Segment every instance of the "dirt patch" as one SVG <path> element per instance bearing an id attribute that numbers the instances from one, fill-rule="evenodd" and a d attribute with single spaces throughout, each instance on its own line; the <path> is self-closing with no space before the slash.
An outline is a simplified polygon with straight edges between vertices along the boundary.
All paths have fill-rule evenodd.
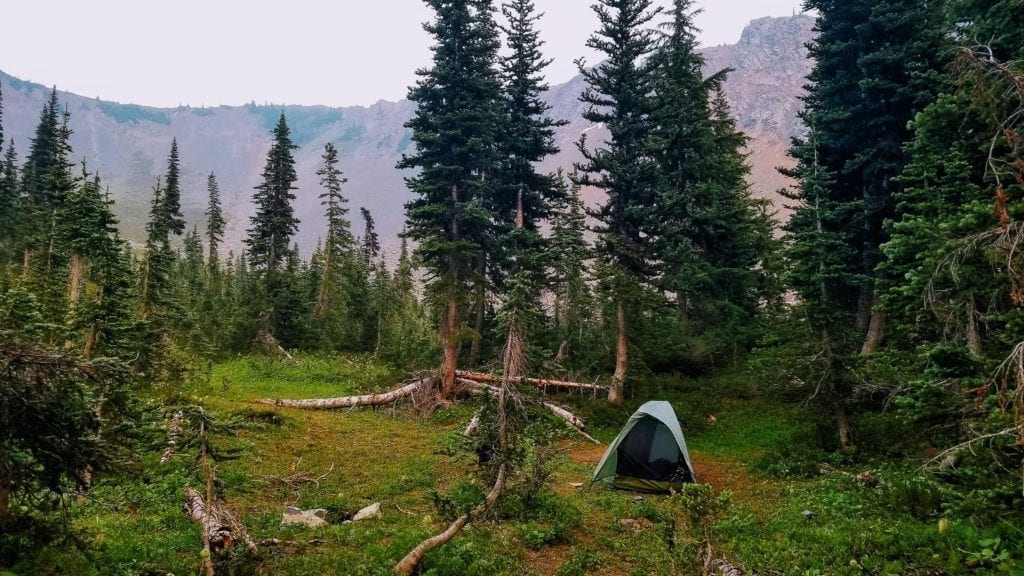
<path id="1" fill-rule="evenodd" d="M 580 464 L 595 466 L 598 464 L 609 446 L 603 444 L 599 445 L 588 443 L 586 444 L 578 444 L 570 448 L 569 455 L 572 460 Z"/>
<path id="2" fill-rule="evenodd" d="M 540 576 L 552 576 L 556 574 L 568 557 L 572 550 L 571 546 L 567 544 L 559 544 L 561 545 L 546 546 L 538 550 L 528 549 L 526 553 L 527 564 Z"/>

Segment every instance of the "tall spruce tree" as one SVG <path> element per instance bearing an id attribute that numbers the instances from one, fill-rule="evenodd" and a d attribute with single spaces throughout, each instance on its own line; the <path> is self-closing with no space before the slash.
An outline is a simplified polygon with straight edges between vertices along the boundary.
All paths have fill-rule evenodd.
<path id="1" fill-rule="evenodd" d="M 170 232 L 180 237 L 185 231 L 185 222 L 181 210 L 181 197 L 180 164 L 177 141 L 174 137 L 168 159 L 167 169 L 165 177 L 163 200 L 165 205 L 164 210 L 168 216 L 167 224 Z"/>
<path id="2" fill-rule="evenodd" d="M 835 2 L 831 0 L 808 0 L 804 6 L 818 11 L 817 38 L 809 47 L 815 61 L 802 118 L 810 131 L 806 141 L 797 143 L 791 151 L 799 164 L 794 174 L 803 180 L 799 194 L 803 198 L 787 228 L 791 235 L 794 283 L 809 300 L 808 305 L 828 314 L 816 328 L 835 362 L 829 362 L 828 379 L 844 381 L 842 356 L 857 353 L 848 337 L 839 338 L 838 333 L 862 335 L 859 353 L 866 355 L 876 350 L 884 333 L 884 317 L 874 305 L 881 245 L 885 240 L 883 221 L 892 216 L 898 176 L 906 162 L 903 144 L 909 138 L 908 123 L 936 94 L 942 31 L 936 22 L 937 11 L 916 0 L 903 0 Z M 836 409 L 842 449 L 852 442 L 846 415 L 847 399 L 838 384 L 830 401 Z M 847 247 L 830 254 L 816 253 L 804 239 L 832 238 Z M 852 327 L 837 321 L 844 315 L 853 318 Z M 813 289 L 827 279 L 826 290 Z"/>
<path id="3" fill-rule="evenodd" d="M 226 222 L 222 208 L 219 187 L 215 175 L 211 171 L 207 181 L 208 205 L 205 214 L 207 219 L 206 226 L 206 238 L 208 251 L 207 266 L 212 275 L 219 270 L 219 248 L 225 232 Z"/>
<path id="4" fill-rule="evenodd" d="M 588 282 L 589 262 L 592 258 L 591 249 L 586 239 L 586 214 L 583 202 L 579 195 L 579 187 L 574 185 L 557 205 L 551 219 L 551 259 L 554 299 L 554 318 L 559 341 L 559 349 L 556 357 L 557 363 L 564 364 L 572 357 L 577 357 L 591 340 L 590 333 L 593 327 L 594 303 Z M 561 186 L 566 186 L 560 175 Z"/>
<path id="5" fill-rule="evenodd" d="M 17 157 L 14 141 L 12 138 L 4 153 L 3 161 L 0 165 L 0 260 L 5 261 L 12 257 L 17 243 L 17 233 L 21 217 L 21 200 L 19 196 Z"/>
<path id="6" fill-rule="evenodd" d="M 284 330 L 293 335 L 297 333 L 292 322 L 287 316 L 287 309 L 291 307 L 291 297 L 288 292 L 290 274 L 287 266 L 293 255 L 290 244 L 291 238 L 297 230 L 299 221 L 294 215 L 292 201 L 296 198 L 293 192 L 297 178 L 292 151 L 298 147 L 293 144 L 283 110 L 273 133 L 273 140 L 262 176 L 263 180 L 257 187 L 253 197 L 257 212 L 251 219 L 251 224 L 246 241 L 251 272 L 259 277 L 261 292 L 256 299 L 256 313 L 262 324 L 261 328 L 271 334 Z"/>
<path id="7" fill-rule="evenodd" d="M 139 301 L 140 317 L 143 322 L 159 325 L 169 316 L 172 286 L 172 269 L 174 257 L 169 238 L 171 216 L 167 213 L 162 184 L 159 179 L 153 189 L 153 196 L 151 200 L 149 218 L 146 225 L 147 236 L 143 258 L 139 273 Z"/>
<path id="8" fill-rule="evenodd" d="M 46 237 L 45 232 L 48 228 L 50 209 L 49 197 L 46 191 L 47 183 L 57 154 L 61 135 L 60 112 L 56 89 L 55 87 L 43 107 L 26 160 L 22 168 L 20 187 L 21 210 L 18 235 L 23 263 L 26 268 L 36 260 L 33 255 L 46 245 Z"/>
<path id="9" fill-rule="evenodd" d="M 355 242 L 348 217 L 347 199 L 342 195 L 342 185 L 347 182 L 337 165 L 339 161 L 337 148 L 331 143 L 326 143 L 322 157 L 323 163 L 317 172 L 321 179 L 321 203 L 325 208 L 325 214 L 327 222 L 327 235 L 321 254 L 322 268 L 316 299 L 315 314 L 322 318 L 330 312 L 336 314 L 342 311 L 339 308 L 344 304 L 342 297 L 343 286 L 342 277 L 342 269 L 353 254 Z"/>
<path id="10" fill-rule="evenodd" d="M 444 350 L 441 371 L 441 388 L 445 398 L 453 396 L 458 359 L 461 313 L 469 286 L 479 275 L 475 264 L 489 237 L 492 218 L 482 201 L 490 194 L 490 175 L 495 172 L 497 131 L 501 125 L 500 80 L 495 66 L 499 45 L 491 0 L 426 0 L 437 16 L 424 27 L 435 40 L 432 65 L 417 72 L 420 78 L 410 90 L 409 98 L 418 105 L 415 116 L 405 125 L 411 129 L 415 152 L 402 158 L 398 167 L 420 170 L 405 181 L 416 197 L 407 207 L 408 236 L 418 242 L 418 253 L 429 274 L 429 290 L 441 304 L 441 338 Z"/>
<path id="11" fill-rule="evenodd" d="M 609 272 L 607 281 L 615 309 L 616 354 L 615 371 L 608 398 L 610 403 L 620 405 L 624 400 L 624 387 L 629 367 L 629 328 L 627 319 L 643 280 L 651 273 L 652 257 L 647 239 L 652 231 L 649 207 L 655 206 L 658 169 L 649 153 L 653 126 L 655 75 L 653 66 L 646 59 L 656 47 L 655 34 L 648 26 L 658 13 L 650 0 L 601 0 L 593 6 L 600 23 L 600 29 L 588 39 L 587 46 L 601 52 L 605 59 L 595 67 L 589 69 L 580 62 L 580 71 L 588 86 L 579 98 L 586 106 L 583 117 L 592 123 L 605 125 L 611 134 L 604 148 L 589 149 L 585 133 L 577 145 L 585 160 L 577 166 L 576 184 L 594 186 L 607 194 L 607 200 L 593 215 L 599 221 L 597 253 Z"/>
<path id="12" fill-rule="evenodd" d="M 291 238 L 297 230 L 299 221 L 295 216 L 291 202 L 296 199 L 293 192 L 297 178 L 292 151 L 298 148 L 292 141 L 283 110 L 273 133 L 273 143 L 268 153 L 260 184 L 256 186 L 253 197 L 257 213 L 251 217 L 251 224 L 246 241 L 250 265 L 253 270 L 272 273 L 281 269 L 289 256 Z"/>
<path id="13" fill-rule="evenodd" d="M 762 236 L 769 234 L 771 225 L 758 204 L 751 198 L 746 180 L 749 171 L 742 151 L 748 140 L 736 127 L 721 91 L 728 69 L 704 77 L 704 57 L 699 53 L 693 19 L 694 9 L 692 0 L 676 0 L 660 44 L 650 60 L 655 69 L 655 126 L 652 137 L 652 154 L 658 164 L 660 174 L 655 219 L 657 226 L 654 244 L 664 289 L 675 293 L 684 329 L 698 323 L 698 331 L 711 330 L 722 332 L 721 341 L 735 343 L 739 338 L 737 332 L 750 325 L 758 302 L 758 276 L 753 270 L 760 260 L 759 250 L 765 248 Z"/>
<path id="14" fill-rule="evenodd" d="M 555 128 L 566 124 L 548 117 L 551 106 L 542 98 L 547 89 L 542 70 L 551 62 L 542 56 L 543 43 L 536 28 L 541 17 L 531 0 L 513 0 L 502 4 L 502 12 L 508 22 L 505 28 L 507 54 L 500 61 L 506 127 L 497 139 L 502 163 L 496 188 L 488 198 L 496 226 L 491 268 L 496 274 L 496 285 L 506 292 L 501 313 L 509 333 L 526 349 L 539 321 L 540 311 L 540 293 L 547 281 L 545 261 L 548 257 L 546 240 L 540 233 L 540 222 L 551 215 L 554 204 L 565 191 L 552 175 L 538 173 L 537 164 L 558 150 L 554 143 Z M 506 278 L 511 283 L 503 287 Z"/>
<path id="15" fill-rule="evenodd" d="M 552 62 L 542 56 L 543 43 L 536 28 L 541 17 L 531 0 L 513 0 L 502 5 L 502 12 L 508 23 L 504 29 L 508 53 L 500 61 L 505 119 L 506 125 L 498 141 L 503 164 L 496 191 L 488 197 L 503 245 L 499 250 L 540 253 L 545 242 L 538 231 L 540 223 L 551 215 L 553 203 L 561 199 L 560 193 L 565 193 L 554 176 L 538 173 L 537 164 L 558 151 L 554 141 L 555 130 L 567 122 L 549 118 L 550 105 L 542 98 L 548 88 L 542 72 Z M 538 281 L 543 267 L 538 267 Z"/>
<path id="16" fill-rule="evenodd" d="M 361 206 L 360 211 L 364 224 L 364 231 L 362 239 L 362 249 L 364 260 L 368 265 L 372 265 L 380 255 L 381 251 L 381 247 L 378 235 L 375 228 L 375 222 L 369 210 Z"/>

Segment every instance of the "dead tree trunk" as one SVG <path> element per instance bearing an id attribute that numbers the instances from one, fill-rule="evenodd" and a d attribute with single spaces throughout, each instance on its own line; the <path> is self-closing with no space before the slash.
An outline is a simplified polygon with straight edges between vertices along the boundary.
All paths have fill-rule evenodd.
<path id="1" fill-rule="evenodd" d="M 976 358 L 981 356 L 982 350 L 981 338 L 978 329 L 975 299 L 972 293 L 967 301 L 966 320 L 966 341 L 968 350 L 971 355 Z"/>
<path id="2" fill-rule="evenodd" d="M 518 378 L 512 377 L 514 381 L 530 384 L 540 389 L 549 388 L 560 388 L 578 390 L 603 391 L 607 388 L 604 386 L 593 384 L 554 380 L 531 378 Z M 457 377 L 484 383 L 496 383 L 501 382 L 501 378 L 493 375 L 479 372 L 467 371 L 457 371 Z"/>
<path id="3" fill-rule="evenodd" d="M 617 324 L 616 366 L 611 385 L 608 392 L 608 400 L 610 404 L 618 406 L 622 405 L 624 401 L 624 386 L 629 364 L 628 349 L 628 342 L 626 332 L 626 315 L 624 302 L 620 299 L 617 303 L 617 308 L 616 312 Z"/>
<path id="4" fill-rule="evenodd" d="M 387 392 L 366 395 L 332 398 L 306 399 L 263 399 L 255 400 L 256 403 L 276 406 L 314 410 L 329 410 L 367 406 L 377 406 L 389 404 L 403 398 L 410 396 L 424 386 L 432 385 L 432 379 L 421 379 L 402 386 L 391 391 Z"/>

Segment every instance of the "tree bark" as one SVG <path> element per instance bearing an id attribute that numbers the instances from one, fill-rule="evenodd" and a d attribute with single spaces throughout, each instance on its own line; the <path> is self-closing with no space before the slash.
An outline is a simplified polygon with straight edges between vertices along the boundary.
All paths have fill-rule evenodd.
<path id="1" fill-rule="evenodd" d="M 69 312 L 74 310 L 80 298 L 81 286 L 84 268 L 83 258 L 79 254 L 75 254 L 71 257 L 69 273 L 69 285 L 68 302 Z"/>
<path id="2" fill-rule="evenodd" d="M 425 385 L 430 385 L 431 381 L 426 379 L 422 379 L 407 384 L 388 392 L 358 396 L 312 399 L 264 399 L 254 400 L 255 403 L 285 407 L 313 410 L 331 410 L 335 409 L 385 405 L 411 395 Z"/>
<path id="3" fill-rule="evenodd" d="M 444 399 L 451 400 L 454 396 L 455 381 L 458 362 L 458 302 L 454 287 L 450 287 L 448 293 L 447 308 L 444 319 L 443 342 L 443 361 L 441 369 L 441 392 Z"/>
<path id="4" fill-rule="evenodd" d="M 559 365 L 564 364 L 568 356 L 568 351 L 569 345 L 567 340 L 562 340 L 559 346 L 556 356 L 554 360 L 555 364 Z"/>
<path id="5" fill-rule="evenodd" d="M 982 352 L 982 345 L 977 323 L 975 300 L 973 294 L 968 299 L 967 303 L 966 320 L 966 341 L 968 350 L 972 357 L 980 357 Z"/>
<path id="6" fill-rule="evenodd" d="M 877 296 L 873 296 L 874 305 L 871 311 L 866 337 L 861 350 L 861 356 L 867 356 L 873 354 L 878 348 L 884 338 L 886 320 L 884 315 L 881 311 L 877 309 Z"/>
<path id="7" fill-rule="evenodd" d="M 485 258 L 482 253 L 479 257 L 479 262 L 477 270 L 475 308 L 474 330 L 471 345 L 469 364 L 473 367 L 478 367 L 480 363 L 482 344 L 482 337 L 484 326 L 486 307 L 486 293 L 484 276 L 485 270 Z"/>
<path id="8" fill-rule="evenodd" d="M 628 342 L 626 332 L 626 315 L 624 302 L 620 299 L 617 303 L 617 309 L 616 313 L 617 321 L 617 336 L 616 359 L 616 366 L 611 386 L 609 387 L 608 400 L 609 403 L 616 406 L 621 406 L 624 401 L 624 386 L 627 373 L 629 360 L 628 355 Z"/>
<path id="9" fill-rule="evenodd" d="M 10 480 L 4 477 L 0 477 L 0 526 L 2 526 L 9 516 L 10 510 L 10 505 L 11 485 Z"/>
<path id="10" fill-rule="evenodd" d="M 845 407 L 842 403 L 838 403 L 835 410 L 838 427 L 840 443 L 840 450 L 844 453 L 848 452 L 852 443 L 852 434 L 848 418 Z"/>
<path id="11" fill-rule="evenodd" d="M 98 335 L 100 320 L 96 318 L 91 324 L 86 337 L 83 354 L 86 361 L 93 360 L 94 349 L 98 339 Z"/>

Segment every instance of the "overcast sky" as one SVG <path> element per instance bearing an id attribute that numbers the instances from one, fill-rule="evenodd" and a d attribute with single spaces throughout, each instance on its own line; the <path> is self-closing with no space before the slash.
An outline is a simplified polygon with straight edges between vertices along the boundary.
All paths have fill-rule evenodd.
<path id="1" fill-rule="evenodd" d="M 0 70 L 18 77 L 90 97 L 155 106 L 241 104 L 249 102 L 285 104 L 368 105 L 380 99 L 396 100 L 404 97 L 417 69 L 429 63 L 429 38 L 420 25 L 433 15 L 420 0 L 3 0 L 3 31 L 0 35 Z M 575 74 L 574 59 L 583 56 L 593 64 L 598 58 L 585 47 L 586 38 L 597 27 L 590 0 L 534 0 L 539 10 L 547 13 L 541 25 L 548 56 L 556 60 L 547 71 L 551 83 L 565 82 Z M 697 19 L 703 46 L 734 43 L 749 20 L 765 16 L 788 16 L 800 11 L 801 0 L 696 0 L 705 11 Z M 654 0 L 659 4 L 668 5 L 670 0 Z"/>

